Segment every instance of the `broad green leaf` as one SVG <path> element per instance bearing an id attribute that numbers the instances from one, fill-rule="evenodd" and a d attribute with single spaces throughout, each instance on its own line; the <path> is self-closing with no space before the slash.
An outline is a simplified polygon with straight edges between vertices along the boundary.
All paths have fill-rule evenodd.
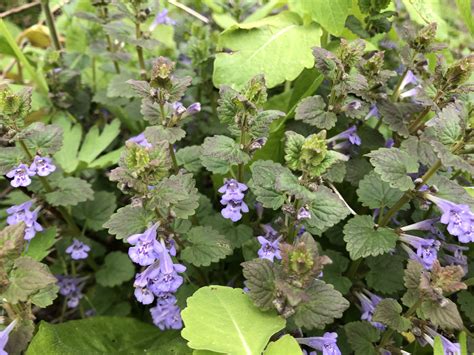
<path id="1" fill-rule="evenodd" d="M 433 355 L 445 355 L 446 353 L 444 350 L 443 344 L 440 336 L 435 336 L 434 338 L 433 351 Z"/>
<path id="2" fill-rule="evenodd" d="M 210 171 L 219 174 L 225 174 L 230 170 L 231 166 L 248 162 L 250 158 L 247 154 L 240 149 L 239 145 L 230 137 L 218 135 L 220 136 L 207 137 L 201 147 L 201 153 L 202 151 L 201 159 L 202 165 Z"/>
<path id="3" fill-rule="evenodd" d="M 460 307 L 462 311 L 470 321 L 474 323 L 474 295 L 473 295 L 467 291 L 462 291 L 457 294 L 457 302 Z"/>
<path id="4" fill-rule="evenodd" d="M 298 305 L 295 309 L 294 321 L 297 326 L 309 329 L 313 328 L 322 329 L 328 324 L 332 323 L 337 318 L 341 318 L 344 312 L 349 306 L 349 302 L 343 297 L 339 291 L 335 290 L 333 286 L 319 280 L 315 280 L 311 286 L 306 291 L 308 299 Z"/>
<path id="5" fill-rule="evenodd" d="M 192 244 L 187 246 L 182 250 L 181 255 L 183 260 L 196 266 L 208 266 L 212 263 L 220 260 L 231 254 L 233 250 L 228 240 L 217 231 L 211 227 L 205 226 L 207 227 L 198 226 L 190 229 L 186 234 L 186 240 Z"/>
<path id="6" fill-rule="evenodd" d="M 409 154 L 397 148 L 382 148 L 365 155 L 370 157 L 370 161 L 374 167 L 374 169 L 380 176 L 383 181 L 388 182 L 391 187 L 405 191 L 414 188 L 414 184 L 411 178 L 408 174 L 418 172 L 418 163 L 415 157 L 410 156 Z"/>
<path id="7" fill-rule="evenodd" d="M 82 124 L 74 124 L 64 115 L 57 115 L 53 120 L 54 124 L 62 128 L 64 141 L 65 142 L 59 151 L 54 154 L 54 159 L 62 168 L 66 173 L 70 173 L 76 170 L 79 163 L 77 156 L 82 136 Z"/>
<path id="8" fill-rule="evenodd" d="M 345 28 L 346 19 L 351 12 L 352 4 L 352 0 L 315 0 L 309 1 L 289 0 L 289 6 L 290 10 L 295 11 L 303 17 L 309 15 L 313 20 L 317 22 L 330 33 L 336 36 L 340 36 Z"/>
<path id="9" fill-rule="evenodd" d="M 124 147 L 120 148 L 105 154 L 99 157 L 89 164 L 88 163 L 88 168 L 95 169 L 104 169 L 113 165 L 117 164 L 122 153 L 124 149 Z"/>
<path id="10" fill-rule="evenodd" d="M 308 203 L 312 218 L 304 220 L 304 223 L 312 233 L 320 234 L 329 228 L 340 222 L 342 220 L 349 214 L 349 210 L 347 208 L 338 196 L 328 188 L 321 186 L 313 193 L 311 201 Z"/>
<path id="11" fill-rule="evenodd" d="M 96 231 L 103 229 L 104 223 L 108 221 L 110 217 L 116 208 L 116 198 L 114 193 L 103 191 L 96 191 L 94 194 L 94 199 L 89 201 L 83 202 L 73 208 L 73 215 L 80 220 L 83 220 L 88 229 Z"/>
<path id="12" fill-rule="evenodd" d="M 371 172 L 364 177 L 359 183 L 359 188 L 356 190 L 359 197 L 359 200 L 363 205 L 372 209 L 378 208 L 391 207 L 402 197 L 403 193 L 402 191 L 390 187 L 389 183 L 382 181 L 378 174 Z"/>
<path id="13" fill-rule="evenodd" d="M 44 231 L 35 235 L 35 236 L 30 242 L 27 249 L 24 254 L 24 255 L 32 258 L 37 261 L 41 261 L 50 253 L 52 248 L 56 241 L 56 227 L 50 227 Z"/>
<path id="14" fill-rule="evenodd" d="M 46 125 L 41 122 L 35 122 L 27 127 L 20 133 L 23 141 L 30 151 L 31 154 L 37 154 L 44 155 L 53 154 L 59 150 L 63 144 L 63 133 L 61 127 L 54 125 Z"/>
<path id="15" fill-rule="evenodd" d="M 273 87 L 287 80 L 294 80 L 306 68 L 313 67 L 314 59 L 311 52 L 311 47 L 319 45 L 322 31 L 316 24 L 312 24 L 304 26 L 301 19 L 297 14 L 285 11 L 277 15 L 268 17 L 255 22 L 233 25 L 221 34 L 218 41 L 218 50 L 226 49 L 226 52 L 217 53 L 214 65 L 213 81 L 216 86 L 226 84 L 241 88 L 254 76 L 260 74 L 264 74 L 268 88 Z"/>
<path id="16" fill-rule="evenodd" d="M 125 239 L 133 234 L 142 233 L 147 228 L 149 223 L 155 218 L 155 215 L 138 206 L 134 206 L 128 205 L 117 210 L 103 226 L 108 229 L 110 235 L 116 235 L 116 239 Z"/>
<path id="17" fill-rule="evenodd" d="M 325 265 L 323 275 L 321 278 L 325 282 L 334 286 L 334 288 L 343 294 L 347 294 L 351 288 L 352 284 L 351 280 L 347 277 L 341 275 L 346 271 L 349 264 L 349 259 L 345 257 L 340 253 L 332 250 L 326 250 L 322 253 L 327 256 L 332 260 L 332 264 Z"/>
<path id="18" fill-rule="evenodd" d="M 351 259 L 355 260 L 364 257 L 371 256 L 375 256 L 386 253 L 395 248 L 395 247 L 398 236 L 392 229 L 382 227 L 376 228 L 371 216 L 366 216 L 360 215 L 352 218 L 344 227 L 344 239 L 347 243 L 346 248 L 349 251 Z"/>
<path id="19" fill-rule="evenodd" d="M 45 197 L 48 202 L 49 203 L 54 206 L 74 206 L 81 202 L 93 199 L 93 191 L 90 184 L 84 180 L 74 177 L 65 177 L 54 181 L 53 187 L 55 190 L 51 192 L 45 193 Z"/>
<path id="20" fill-rule="evenodd" d="M 127 254 L 120 252 L 116 251 L 110 253 L 105 257 L 104 264 L 96 273 L 96 279 L 99 284 L 106 287 L 111 287 L 119 285 L 123 283 L 132 279 L 135 273 L 135 268 L 129 258 Z"/>
<path id="21" fill-rule="evenodd" d="M 285 200 L 285 196 L 284 192 L 281 192 L 276 189 L 276 178 L 281 175 L 292 175 L 288 168 L 282 166 L 281 164 L 270 161 L 257 161 L 251 165 L 250 169 L 252 173 L 252 178 L 248 183 L 248 184 L 252 191 L 256 196 L 257 201 L 262 203 L 263 207 L 270 208 L 275 210 L 283 204 Z"/>
<path id="22" fill-rule="evenodd" d="M 188 346 L 194 349 L 209 350 L 217 352 L 239 355 L 240 354 L 250 355 L 262 353 L 272 335 L 285 327 L 285 320 L 274 313 L 261 311 L 253 305 L 247 294 L 241 289 L 237 289 L 221 286 L 208 286 L 199 289 L 187 301 L 188 306 L 181 313 L 184 324 L 184 328 L 181 332 L 182 337 L 188 341 Z"/>
<path id="23" fill-rule="evenodd" d="M 448 147 L 437 141 L 431 139 L 430 143 L 433 149 L 436 153 L 438 157 L 442 162 L 443 166 L 461 170 L 468 173 L 472 176 L 474 176 L 474 168 L 472 164 L 465 160 L 460 156 L 453 154 Z"/>
<path id="24" fill-rule="evenodd" d="M 22 256 L 15 260 L 13 267 L 8 276 L 8 287 L 2 295 L 9 303 L 15 304 L 19 302 L 19 301 L 24 302 L 28 300 L 30 296 L 36 294 L 42 290 L 57 282 L 56 278 L 50 273 L 48 266 L 39 262 L 28 256 Z"/>
<path id="25" fill-rule="evenodd" d="M 402 308 L 400 304 L 394 299 L 386 298 L 379 302 L 376 307 L 372 319 L 372 321 L 381 323 L 388 326 L 393 329 L 399 332 L 404 332 L 411 326 L 411 322 L 405 317 L 401 316 Z"/>
<path id="26" fill-rule="evenodd" d="M 321 129 L 328 129 L 332 128 L 336 124 L 337 118 L 336 114 L 332 112 L 327 112 L 325 109 L 326 105 L 322 97 L 318 95 L 313 96 L 301 100 L 296 108 L 295 115 L 295 120 L 301 120 L 306 123 Z"/>
<path id="27" fill-rule="evenodd" d="M 244 224 L 237 225 L 229 220 L 224 218 L 219 214 L 214 214 L 200 219 L 200 225 L 208 225 L 212 227 L 221 234 L 224 238 L 228 240 L 233 248 L 239 248 L 246 242 L 253 237 L 253 232 L 252 228 Z"/>
<path id="28" fill-rule="evenodd" d="M 472 0 L 456 0 L 456 3 L 459 9 L 461 15 L 463 19 L 471 34 L 472 35 L 474 35 L 474 23 L 472 11 Z"/>
<path id="29" fill-rule="evenodd" d="M 153 325 L 144 323 L 132 318 L 118 317 L 106 317 L 102 316 L 70 321 L 59 324 L 53 324 L 41 322 L 37 333 L 33 339 L 26 353 L 28 355 L 44 355 L 46 348 L 48 355 L 106 354 L 136 354 L 140 353 L 159 354 L 174 354 L 179 355 L 190 354 L 190 349 L 186 347 L 185 343 L 180 337 L 178 331 L 171 331 L 163 332 Z"/>
<path id="30" fill-rule="evenodd" d="M 0 249 L 2 257 L 0 261 L 0 265 L 4 271 L 11 268 L 18 257 L 21 253 L 24 247 L 25 242 L 24 238 L 25 224 L 23 223 L 19 223 L 7 226 L 0 231 Z"/>
<path id="31" fill-rule="evenodd" d="M 42 308 L 47 308 L 45 307 L 50 306 L 57 297 L 58 296 L 59 286 L 55 284 L 51 284 L 46 287 L 47 288 L 42 289 L 38 292 L 31 296 L 30 301 L 35 305 Z"/>
<path id="32" fill-rule="evenodd" d="M 202 152 L 201 150 L 201 146 L 189 146 L 179 149 L 176 153 L 176 158 L 179 165 L 184 167 L 188 171 L 193 173 L 197 172 L 202 168 L 201 159 Z"/>
<path id="33" fill-rule="evenodd" d="M 162 144 L 166 142 L 170 144 L 173 144 L 179 141 L 185 137 L 186 133 L 184 130 L 179 127 L 150 126 L 145 129 L 144 134 L 148 142 L 153 145 Z"/>
<path id="34" fill-rule="evenodd" d="M 20 149 L 16 147 L 0 147 L 0 175 L 4 175 L 12 169 L 17 166 L 23 156 L 23 155 Z"/>
<path id="35" fill-rule="evenodd" d="M 463 322 L 458 310 L 456 304 L 449 299 L 446 298 L 444 303 L 442 307 L 438 302 L 429 300 L 423 301 L 421 307 L 420 312 L 423 316 L 423 319 L 429 320 L 436 326 L 446 329 L 459 330 L 463 328 Z"/>
<path id="36" fill-rule="evenodd" d="M 122 73 L 112 77 L 107 87 L 107 97 L 118 97 L 131 98 L 136 97 L 136 93 L 131 86 L 127 81 L 133 78 L 134 75 L 127 73 Z"/>
<path id="37" fill-rule="evenodd" d="M 95 160 L 112 142 L 120 133 L 120 122 L 117 118 L 110 123 L 105 125 L 102 131 L 103 132 L 99 132 L 99 127 L 95 126 L 90 129 L 86 135 L 81 147 L 78 157 L 79 160 L 89 164 Z"/>
<path id="38" fill-rule="evenodd" d="M 256 259 L 254 260 L 248 261 L 241 264 L 243 267 L 243 274 L 246 280 L 244 285 L 249 289 L 248 293 L 254 304 L 263 310 L 269 310 L 274 308 L 273 301 L 276 295 L 275 275 L 274 264 L 268 260 L 264 259 Z"/>
<path id="39" fill-rule="evenodd" d="M 378 355 L 379 353 L 372 344 L 380 339 L 380 331 L 374 327 L 368 322 L 356 321 L 358 322 L 352 322 L 345 325 L 344 329 L 347 335 L 348 341 L 355 353 L 355 355 Z"/>
<path id="40" fill-rule="evenodd" d="M 465 122 L 462 122 L 460 110 L 453 105 L 448 105 L 441 110 L 437 115 L 426 123 L 427 128 L 425 130 L 424 134 L 434 138 L 443 144 L 449 146 L 457 143 L 463 134 Z"/>
<path id="41" fill-rule="evenodd" d="M 266 355 L 301 355 L 303 354 L 301 349 L 295 338 L 288 334 L 287 334 L 282 337 L 276 341 L 269 343 L 263 354 Z"/>
<path id="42" fill-rule="evenodd" d="M 412 20 L 420 25 L 424 26 L 428 23 L 436 22 L 438 28 L 436 38 L 444 40 L 449 37 L 451 29 L 447 22 L 444 19 L 444 11 L 446 11 L 446 6 L 444 2 L 440 0 L 402 0 L 403 4 L 408 12 L 411 19 Z"/>

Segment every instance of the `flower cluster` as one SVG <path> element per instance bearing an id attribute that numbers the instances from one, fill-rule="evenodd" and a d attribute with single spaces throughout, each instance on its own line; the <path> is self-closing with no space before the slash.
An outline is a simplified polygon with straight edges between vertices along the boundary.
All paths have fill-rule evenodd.
<path id="1" fill-rule="evenodd" d="M 355 293 L 357 297 L 361 303 L 361 309 L 362 313 L 361 318 L 363 320 L 369 321 L 374 327 L 381 330 L 385 330 L 385 326 L 381 323 L 372 321 L 372 317 L 374 313 L 375 309 L 378 304 L 382 299 L 380 296 L 376 295 L 369 291 L 364 289 L 362 292 L 357 292 Z"/>
<path id="2" fill-rule="evenodd" d="M 440 222 L 447 225 L 447 229 L 450 234 L 457 237 L 460 242 L 465 243 L 474 242 L 474 214 L 470 211 L 470 207 L 468 205 L 460 204 L 456 204 L 450 201 L 428 194 L 426 194 L 426 198 L 432 202 L 435 203 L 442 213 Z"/>
<path id="3" fill-rule="evenodd" d="M 403 242 L 402 247 L 406 250 L 409 255 L 411 259 L 418 261 L 426 270 L 431 270 L 433 264 L 437 259 L 438 252 L 440 248 L 441 243 L 434 239 L 425 239 L 420 237 L 404 234 L 400 235 L 400 240 Z M 410 248 L 411 247 L 415 248 L 415 252 Z"/>
<path id="4" fill-rule="evenodd" d="M 422 337 L 419 337 L 418 340 L 424 347 L 427 343 L 434 347 L 434 338 L 439 337 L 443 346 L 444 354 L 450 355 L 454 355 L 461 354 L 460 344 L 452 342 L 444 336 L 440 334 L 434 330 L 428 327 L 427 326 L 424 330 Z"/>
<path id="5" fill-rule="evenodd" d="M 327 332 L 321 337 L 295 338 L 299 344 L 305 345 L 323 353 L 323 355 L 341 355 L 341 352 L 337 345 L 337 339 L 338 335 L 334 332 Z"/>
<path id="6" fill-rule="evenodd" d="M 152 148 L 152 144 L 147 141 L 143 132 L 138 135 L 130 138 L 125 142 L 130 142 L 135 143 L 145 148 Z"/>
<path id="7" fill-rule="evenodd" d="M 25 187 L 31 184 L 31 177 L 35 175 L 42 176 L 47 176 L 56 170 L 56 166 L 52 163 L 52 159 L 48 157 L 42 157 L 38 155 L 34 157 L 33 161 L 30 166 L 23 163 L 20 164 L 15 168 L 9 171 L 6 175 L 8 178 L 12 179 L 10 183 L 12 187 Z"/>
<path id="8" fill-rule="evenodd" d="M 56 277 L 58 281 L 57 284 L 59 287 L 59 293 L 66 297 L 67 305 L 70 308 L 74 308 L 78 306 L 80 300 L 83 296 L 82 292 L 81 292 L 84 285 L 79 278 L 74 277 L 70 276 L 57 275 Z"/>
<path id="9" fill-rule="evenodd" d="M 161 11 L 157 13 L 152 23 L 149 27 L 149 31 L 151 32 L 159 25 L 175 25 L 176 21 L 169 17 L 168 14 L 169 10 L 165 8 Z"/>
<path id="10" fill-rule="evenodd" d="M 171 257 L 176 255 L 176 250 L 172 241 L 167 247 L 164 240 L 157 241 L 157 231 L 159 224 L 157 222 L 143 233 L 130 236 L 127 241 L 133 246 L 129 248 L 129 255 L 132 261 L 142 266 L 146 266 L 146 269 L 136 275 L 134 284 L 135 290 L 134 294 L 138 301 L 144 304 L 151 304 L 156 297 L 156 306 L 150 309 L 154 324 L 161 329 L 180 329 L 182 325 L 179 307 L 176 304 L 177 300 L 174 294 L 183 282 L 183 278 L 178 273 L 183 273 L 186 269 L 182 264 L 174 264 Z"/>
<path id="11" fill-rule="evenodd" d="M 261 246 L 258 252 L 258 256 L 262 259 L 266 259 L 273 262 L 274 258 L 281 259 L 282 257 L 280 251 L 280 246 L 279 246 L 281 238 L 278 234 L 276 230 L 274 230 L 272 226 L 268 225 L 263 225 L 263 227 L 265 234 L 264 236 L 258 236 L 257 239 Z"/>
<path id="12" fill-rule="evenodd" d="M 8 215 L 7 220 L 7 225 L 14 225 L 24 221 L 26 227 L 24 237 L 25 240 L 31 240 L 35 236 L 37 232 L 43 231 L 43 227 L 37 222 L 38 214 L 41 207 L 37 207 L 35 210 L 31 211 L 30 210 L 33 205 L 33 200 L 30 200 L 19 205 L 15 205 L 7 209 L 6 211 Z"/>
<path id="13" fill-rule="evenodd" d="M 66 249 L 66 253 L 70 255 L 73 260 L 77 260 L 86 259 L 88 256 L 88 252 L 90 251 L 90 247 L 82 242 L 76 239 L 74 239 L 72 244 Z"/>
<path id="14" fill-rule="evenodd" d="M 242 212 L 245 213 L 249 212 L 249 209 L 247 205 L 243 200 L 245 195 L 244 193 L 248 188 L 245 184 L 241 183 L 234 179 L 230 179 L 225 182 L 223 186 L 219 188 L 218 192 L 223 194 L 220 203 L 226 207 L 222 209 L 221 213 L 224 218 L 229 219 L 234 222 L 239 221 L 242 217 Z"/>

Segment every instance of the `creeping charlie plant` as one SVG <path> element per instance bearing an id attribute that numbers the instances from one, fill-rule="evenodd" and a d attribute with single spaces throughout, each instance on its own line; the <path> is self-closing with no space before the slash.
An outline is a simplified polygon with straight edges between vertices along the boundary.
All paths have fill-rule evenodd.
<path id="1" fill-rule="evenodd" d="M 354 0 L 219 1 L 73 0 L 61 6 L 44 1 L 1 10 L 0 21 L 0 197 L 0 354 L 108 354 L 123 353 L 180 354 L 357 354 L 467 354 L 474 351 L 474 186 L 473 21 L 470 1 Z"/>

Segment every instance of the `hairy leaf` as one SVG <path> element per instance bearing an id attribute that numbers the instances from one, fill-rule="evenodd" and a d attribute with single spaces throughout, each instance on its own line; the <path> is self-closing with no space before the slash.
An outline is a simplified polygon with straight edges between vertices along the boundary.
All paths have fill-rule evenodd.
<path id="1" fill-rule="evenodd" d="M 287 334 L 277 340 L 269 343 L 263 354 L 264 355 L 289 355 L 287 354 L 301 355 L 303 354 L 297 341 L 291 335 Z"/>
<path id="2" fill-rule="evenodd" d="M 73 212 L 75 217 L 83 221 L 87 228 L 97 231 L 103 229 L 104 223 L 108 221 L 110 217 L 116 208 L 116 198 L 114 193 L 103 191 L 96 191 L 94 195 L 94 200 L 83 202 L 73 208 Z"/>
<path id="3" fill-rule="evenodd" d="M 359 197 L 359 200 L 363 205 L 372 209 L 378 208 L 391 207 L 402 197 L 403 193 L 402 191 L 390 187 L 389 183 L 382 181 L 380 177 L 375 172 L 371 172 L 364 177 L 359 183 L 359 188 L 356 190 Z"/>
<path id="4" fill-rule="evenodd" d="M 30 151 L 31 154 L 37 154 L 44 155 L 53 154 L 59 150 L 63 143 L 62 129 L 58 126 L 54 125 L 46 125 L 40 122 L 35 122 L 24 129 L 21 133 L 21 138 Z"/>
<path id="5" fill-rule="evenodd" d="M 125 239 L 134 234 L 141 233 L 147 228 L 149 223 L 155 218 L 155 215 L 141 207 L 128 205 L 117 210 L 103 226 L 103 227 L 108 229 L 109 234 L 115 235 L 117 239 Z"/>
<path id="6" fill-rule="evenodd" d="M 93 191 L 90 184 L 84 180 L 74 177 L 65 177 L 54 181 L 53 187 L 55 190 L 51 192 L 45 194 L 46 199 L 51 205 L 56 206 L 74 206 L 81 202 L 93 199 Z"/>
<path id="7" fill-rule="evenodd" d="M 378 341 L 380 338 L 380 331 L 374 327 L 368 322 L 356 321 L 358 322 L 352 322 L 345 325 L 344 329 L 347 335 L 348 341 L 355 353 L 355 355 L 375 355 L 379 354 L 375 347 L 373 343 Z"/>
<path id="8" fill-rule="evenodd" d="M 56 227 L 51 227 L 40 233 L 37 233 L 33 239 L 29 243 L 28 248 L 25 252 L 24 255 L 32 258 L 37 261 L 43 260 L 51 251 L 51 249 L 56 242 L 56 234 L 57 232 Z"/>
<path id="9" fill-rule="evenodd" d="M 115 251 L 110 253 L 105 257 L 104 264 L 96 273 L 96 279 L 99 284 L 103 286 L 110 287 L 121 285 L 123 283 L 132 279 L 135 273 L 135 269 L 127 254 L 121 252 Z"/>
<path id="10" fill-rule="evenodd" d="M 212 137 L 207 137 L 204 142 L 201 148 L 202 153 L 201 158 L 202 165 L 212 172 L 219 174 L 225 174 L 230 170 L 231 166 L 248 162 L 250 158 L 246 153 L 242 151 L 237 143 L 231 138 L 224 136 L 214 136 Z"/>
<path id="11" fill-rule="evenodd" d="M 402 309 L 401 305 L 394 299 L 386 298 L 379 302 L 375 309 L 372 319 L 372 321 L 381 323 L 399 332 L 404 332 L 409 328 L 411 324 L 409 320 L 401 315 Z"/>
<path id="12" fill-rule="evenodd" d="M 276 288 L 275 287 L 275 272 L 273 263 L 266 259 L 256 259 L 254 260 L 245 262 L 241 264 L 243 267 L 243 274 L 246 280 L 244 285 L 249 289 L 248 293 L 254 304 L 263 310 L 269 310 L 274 308 L 273 303 L 272 303 L 275 297 Z"/>
<path id="13" fill-rule="evenodd" d="M 326 104 L 321 96 L 315 95 L 316 96 L 311 96 L 301 100 L 296 108 L 295 115 L 295 120 L 301 120 L 306 123 L 321 129 L 329 129 L 335 126 L 337 120 L 337 116 L 333 112 L 329 112 L 325 111 Z"/>

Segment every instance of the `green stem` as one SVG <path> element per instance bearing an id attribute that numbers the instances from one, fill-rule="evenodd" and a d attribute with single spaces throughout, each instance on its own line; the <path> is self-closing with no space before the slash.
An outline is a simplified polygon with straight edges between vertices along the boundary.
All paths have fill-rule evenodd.
<path id="1" fill-rule="evenodd" d="M 41 0 L 41 6 L 42 10 L 45 15 L 46 23 L 49 29 L 50 34 L 53 44 L 55 50 L 60 51 L 61 47 L 59 39 L 57 33 L 54 22 L 54 19 L 50 10 L 49 4 L 49 0 Z"/>
<path id="2" fill-rule="evenodd" d="M 240 139 L 240 149 L 245 152 L 246 152 L 246 144 L 247 146 L 246 139 L 246 123 L 247 119 L 245 115 L 241 124 Z M 243 163 L 239 163 L 238 168 L 238 181 L 243 183 L 244 181 L 244 174 L 245 164 Z"/>
<path id="3" fill-rule="evenodd" d="M 107 50 L 111 53 L 115 53 L 115 49 L 112 42 L 110 35 L 106 34 L 105 36 L 107 43 Z M 107 21 L 108 17 L 107 7 L 100 7 L 100 14 L 104 20 L 105 21 Z M 114 60 L 113 61 L 114 66 L 117 74 L 120 74 L 120 67 L 118 62 Z"/>
<path id="4" fill-rule="evenodd" d="M 174 150 L 173 146 L 170 142 L 168 146 L 169 149 L 169 153 L 172 160 L 173 166 L 174 171 L 178 173 L 179 167 L 176 156 Z"/>
<path id="5" fill-rule="evenodd" d="M 139 45 L 137 45 L 136 48 L 140 69 L 140 73 L 142 80 L 147 80 L 147 75 L 145 63 L 143 53 L 143 48 Z M 136 38 L 137 40 L 141 39 L 141 33 L 140 24 L 137 19 L 137 21 L 135 24 L 136 34 Z"/>
<path id="6" fill-rule="evenodd" d="M 363 260 L 364 259 L 360 258 L 359 259 L 352 261 L 349 268 L 347 272 L 347 277 L 352 280 L 353 280 Z"/>
<path id="7" fill-rule="evenodd" d="M 398 100 L 400 93 L 400 89 L 401 85 L 407 74 L 409 70 L 409 69 L 408 65 L 405 70 L 402 75 L 403 76 L 400 76 L 396 86 L 395 87 L 391 97 L 392 102 L 396 102 Z"/>

